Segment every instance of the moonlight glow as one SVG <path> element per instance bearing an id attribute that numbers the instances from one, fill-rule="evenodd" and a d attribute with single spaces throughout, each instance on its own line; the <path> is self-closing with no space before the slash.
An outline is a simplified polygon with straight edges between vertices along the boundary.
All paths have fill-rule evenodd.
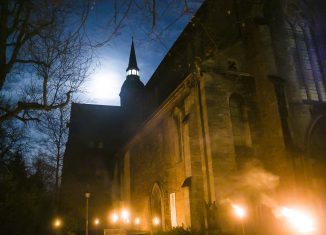
<path id="1" fill-rule="evenodd" d="M 87 96 L 92 102 L 104 104 L 119 104 L 119 94 L 122 83 L 125 78 L 124 76 L 115 71 L 115 69 L 104 65 L 100 65 L 102 66 L 91 76 L 90 80 L 87 85 Z"/>
<path id="2" fill-rule="evenodd" d="M 131 38 L 128 38 L 128 40 L 122 41 L 113 46 L 102 48 L 99 52 L 99 57 L 100 65 L 95 65 L 93 69 L 94 71 L 90 76 L 89 80 L 84 85 L 80 97 L 83 102 L 88 103 L 107 105 L 120 105 L 120 99 L 119 95 L 121 87 L 127 76 L 126 69 L 127 68 L 129 59 Z M 152 52 L 150 49 L 144 50 L 144 44 L 136 43 L 136 54 L 138 65 L 140 69 L 139 73 L 141 81 L 145 84 L 148 80 L 156 67 L 160 62 L 158 58 L 160 58 L 164 55 L 162 53 L 159 57 L 156 52 Z M 144 58 L 151 58 L 150 63 L 144 63 Z"/>

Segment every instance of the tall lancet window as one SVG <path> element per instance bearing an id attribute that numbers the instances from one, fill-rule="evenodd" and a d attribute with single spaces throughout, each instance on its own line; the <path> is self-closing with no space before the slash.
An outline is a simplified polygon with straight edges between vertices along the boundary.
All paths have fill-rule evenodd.
<path id="1" fill-rule="evenodd" d="M 319 101 L 326 101 L 325 81 L 323 80 L 323 76 L 321 71 L 321 67 L 314 41 L 309 25 L 305 22 L 301 21 L 300 23 L 287 23 L 286 25 L 289 41 L 289 46 L 293 54 L 295 65 L 295 67 L 300 87 L 301 98 L 304 100 Z"/>
<path id="2" fill-rule="evenodd" d="M 229 98 L 230 115 L 232 127 L 234 143 L 235 146 L 251 146 L 252 143 L 249 123 L 248 116 L 248 110 L 241 96 L 234 94 Z"/>
<path id="3" fill-rule="evenodd" d="M 173 112 L 173 116 L 175 129 L 175 132 L 174 144 L 177 157 L 176 158 L 176 162 L 179 162 L 183 160 L 184 151 L 183 132 L 182 113 L 180 109 L 176 107 L 175 108 Z"/>

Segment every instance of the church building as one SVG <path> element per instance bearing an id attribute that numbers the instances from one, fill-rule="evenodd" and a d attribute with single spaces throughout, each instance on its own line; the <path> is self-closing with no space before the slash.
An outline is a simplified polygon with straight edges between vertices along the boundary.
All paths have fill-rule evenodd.
<path id="1" fill-rule="evenodd" d="M 69 137 L 64 158 L 61 193 L 62 208 L 73 229 L 82 231 L 85 227 L 85 192 L 90 193 L 89 204 L 89 220 L 101 218 L 101 229 L 118 228 L 148 232 L 167 231 L 180 227 L 205 234 L 263 234 L 267 235 L 300 233 L 304 230 L 310 234 L 323 234 L 326 214 L 326 5 L 324 0 L 256 0 L 205 0 L 158 67 L 146 85 L 142 83 L 136 56 L 137 46 L 132 41 L 126 79 L 121 88 L 120 94 L 121 106 L 110 106 L 72 103 Z M 288 211 L 300 214 L 300 209 L 306 213 L 301 226 L 294 227 L 287 223 L 290 219 Z M 95 229 L 90 221 L 90 229 Z"/>

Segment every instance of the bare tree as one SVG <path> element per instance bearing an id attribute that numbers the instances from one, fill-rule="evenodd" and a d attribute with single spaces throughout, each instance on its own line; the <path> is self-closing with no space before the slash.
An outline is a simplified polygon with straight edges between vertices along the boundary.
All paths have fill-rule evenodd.
<path id="1" fill-rule="evenodd" d="M 10 159 L 12 155 L 18 152 L 18 153 L 22 153 L 23 152 L 27 149 L 27 145 L 28 137 L 22 127 L 16 124 L 12 121 L 7 121 L 0 124 L 0 164 L 6 165 L 6 162 Z"/>
<path id="2" fill-rule="evenodd" d="M 68 104 L 73 93 L 76 92 L 84 80 L 87 76 L 87 72 L 92 58 L 83 33 L 79 25 L 74 27 L 72 15 L 67 4 L 63 1 L 39 0 L 16 0 L 12 1 L 4 0 L 0 2 L 0 91 L 2 95 L 0 99 L 0 123 L 6 120 L 16 118 L 22 121 L 37 120 L 37 111 L 44 110 L 49 111 L 61 108 Z M 8 95 L 6 92 L 11 88 L 16 91 L 21 91 L 20 96 L 14 95 L 14 98 L 8 100 Z M 16 82 L 14 87 L 9 87 L 12 81 Z"/>
<path id="3" fill-rule="evenodd" d="M 92 45 L 96 47 L 100 47 L 109 43 L 115 36 L 119 34 L 121 29 L 122 29 L 131 22 L 136 22 L 140 27 L 136 27 L 136 30 L 141 31 L 152 39 L 156 40 L 165 46 L 161 38 L 161 34 L 169 31 L 171 26 L 172 26 L 179 20 L 186 15 L 191 16 L 204 0 L 166 0 L 162 1 L 152 0 L 107 0 L 107 5 L 111 7 L 111 8 L 102 27 L 105 31 L 100 39 L 96 41 L 94 39 Z M 89 9 L 93 9 L 99 1 L 94 0 Z M 160 23 L 164 20 L 164 24 Z"/>
<path id="4" fill-rule="evenodd" d="M 121 1 L 115 0 L 108 0 L 109 5 L 113 6 L 107 22 L 107 34 L 95 44 L 91 37 L 87 37 L 87 26 L 86 21 L 91 11 L 98 2 L 87 0 L 72 3 L 68 1 L 44 0 L 1 0 L 0 5 L 0 122 L 15 118 L 25 122 L 31 120 L 37 120 L 39 111 L 44 110 L 49 111 L 61 108 L 68 104 L 71 99 L 72 94 L 78 90 L 81 84 L 87 76 L 87 72 L 92 58 L 89 53 L 91 48 L 86 45 L 92 41 L 90 45 L 98 47 L 107 44 L 119 31 L 123 27 L 126 20 L 134 18 L 143 22 L 151 22 L 150 29 L 155 29 L 159 19 L 163 18 L 165 13 L 177 8 L 181 9 L 179 16 L 191 12 L 191 3 L 203 0 L 169 0 L 165 1 L 147 0 L 140 1 L 130 0 Z M 8 90 L 22 91 L 19 97 L 15 93 L 10 100 L 8 96 Z M 152 35 L 160 40 L 159 32 Z"/>
<path id="5" fill-rule="evenodd" d="M 68 127 L 67 125 L 69 121 L 69 110 L 70 106 L 66 106 L 50 112 L 44 112 L 40 117 L 42 122 L 38 122 L 37 129 L 42 135 L 45 148 L 43 150 L 43 158 L 46 157 L 43 160 L 47 161 L 54 169 L 53 175 L 54 181 L 55 201 L 58 199 L 61 176 L 62 161 L 68 136 Z"/>

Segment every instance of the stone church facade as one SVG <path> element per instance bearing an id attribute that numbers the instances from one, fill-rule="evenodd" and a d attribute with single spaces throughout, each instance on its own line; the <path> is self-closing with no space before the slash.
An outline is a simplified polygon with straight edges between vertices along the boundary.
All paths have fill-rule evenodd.
<path id="1" fill-rule="evenodd" d="M 133 42 L 126 80 L 121 89 L 121 107 L 73 104 L 71 118 L 69 139 L 64 160 L 62 186 L 62 199 L 64 207 L 82 221 L 84 213 L 84 193 L 89 190 L 92 201 L 90 215 L 108 217 L 110 212 L 122 207 L 129 208 L 131 215 L 140 219 L 137 229 L 147 231 L 169 230 L 175 227 L 191 228 L 198 231 L 207 231 L 211 234 L 242 234 L 244 228 L 248 234 L 288 234 L 276 212 L 279 206 L 303 205 L 311 210 L 317 218 L 325 218 L 326 150 L 326 42 L 326 7 L 324 1 L 279 0 L 261 1 L 239 0 L 232 1 L 216 0 L 206 0 L 170 50 L 146 85 L 141 82 Z M 248 216 L 241 223 L 232 214 L 233 202 L 245 206 Z M 320 232 L 324 226 L 320 220 L 317 226 Z M 153 224 L 154 217 L 159 223 Z"/>

